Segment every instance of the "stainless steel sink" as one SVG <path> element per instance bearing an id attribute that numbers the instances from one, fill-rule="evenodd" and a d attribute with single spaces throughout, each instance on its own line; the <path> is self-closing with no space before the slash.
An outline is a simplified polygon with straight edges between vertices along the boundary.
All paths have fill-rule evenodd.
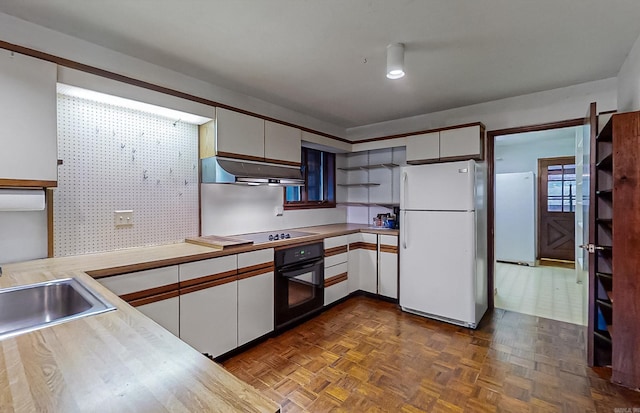
<path id="1" fill-rule="evenodd" d="M 75 278 L 63 279 L 16 287 L 0 289 L 0 340 L 17 335 L 80 318 L 113 310 L 116 308 L 98 294 L 90 289 Z"/>

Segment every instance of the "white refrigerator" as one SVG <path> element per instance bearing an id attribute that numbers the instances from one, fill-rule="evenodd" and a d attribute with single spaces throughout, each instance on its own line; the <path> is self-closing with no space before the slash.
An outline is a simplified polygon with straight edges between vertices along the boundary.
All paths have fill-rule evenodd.
<path id="1" fill-rule="evenodd" d="M 403 167 L 401 172 L 400 203 L 400 305 L 404 311 L 475 329 L 487 309 L 487 256 L 486 241 L 487 233 L 486 210 L 486 172 L 484 164 L 476 164 L 474 160 Z"/>

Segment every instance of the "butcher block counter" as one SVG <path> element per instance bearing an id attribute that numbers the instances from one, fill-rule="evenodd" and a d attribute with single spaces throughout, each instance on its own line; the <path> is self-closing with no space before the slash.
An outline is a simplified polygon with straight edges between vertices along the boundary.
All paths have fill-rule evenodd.
<path id="1" fill-rule="evenodd" d="M 185 243 L 153 247 L 136 248 L 98 254 L 37 260 L 3 266 L 0 278 L 0 289 L 63 278 L 76 277 L 115 306 L 116 310 L 75 320 L 5 339 L 0 341 L 0 412 L 61 411 L 66 412 L 109 411 L 158 412 L 167 411 L 278 412 L 279 406 L 177 338 L 102 286 L 94 278 L 171 265 L 264 248 L 322 239 L 328 237 L 363 231 L 397 234 L 395 230 L 375 230 L 364 225 L 339 224 L 299 229 L 314 234 L 303 239 L 276 241 L 258 245 L 244 245 L 223 249 Z"/>

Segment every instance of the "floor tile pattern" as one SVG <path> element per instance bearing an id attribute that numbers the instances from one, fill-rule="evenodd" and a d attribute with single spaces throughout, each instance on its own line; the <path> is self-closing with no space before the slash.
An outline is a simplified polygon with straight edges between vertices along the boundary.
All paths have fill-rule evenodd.
<path id="1" fill-rule="evenodd" d="M 256 387 L 282 406 L 282 412 L 606 412 L 614 412 L 614 408 L 640 408 L 640 394 L 608 383 L 608 369 L 592 370 L 585 365 L 584 327 L 576 325 L 497 309 L 487 314 L 475 331 L 403 313 L 396 305 L 365 297 L 354 297 L 332 308 L 304 324 L 266 341 L 224 362 L 224 366 L 238 377 Z"/>
<path id="2" fill-rule="evenodd" d="M 586 319 L 585 284 L 576 284 L 576 275 L 574 269 L 546 266 L 537 266 L 533 267 L 503 263 L 496 263 L 495 278 L 495 286 L 497 290 L 495 297 L 495 306 L 502 309 L 586 326 Z"/>

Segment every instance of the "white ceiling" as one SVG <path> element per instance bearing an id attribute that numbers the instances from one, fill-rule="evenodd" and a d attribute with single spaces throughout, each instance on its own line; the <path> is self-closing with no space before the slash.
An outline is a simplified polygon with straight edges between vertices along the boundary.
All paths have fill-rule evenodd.
<path id="1" fill-rule="evenodd" d="M 260 0 L 1 0 L 1 12 L 95 43 L 242 93 L 248 94 L 346 128 L 416 115 L 616 76 L 627 54 L 640 34 L 640 0 Z M 405 78 L 393 81 L 385 78 L 385 47 L 392 42 L 406 43 Z"/>

